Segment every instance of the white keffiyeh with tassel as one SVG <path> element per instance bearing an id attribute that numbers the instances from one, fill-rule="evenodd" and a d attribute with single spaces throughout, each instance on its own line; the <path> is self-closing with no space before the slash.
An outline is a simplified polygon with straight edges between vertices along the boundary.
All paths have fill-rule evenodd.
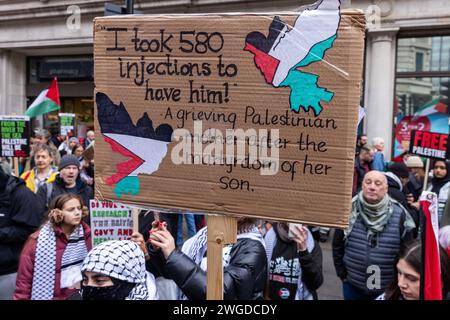
<path id="1" fill-rule="evenodd" d="M 54 296 L 54 292 L 56 268 L 56 238 L 54 229 L 51 223 L 46 223 L 40 231 L 37 243 L 34 267 L 32 287 L 31 300 L 52 300 Z M 68 239 L 68 243 L 63 253 L 61 265 L 61 288 L 69 288 L 76 285 L 82 278 L 80 268 L 83 261 L 87 254 L 87 250 L 84 235 L 83 225 L 79 225 L 72 233 Z"/>

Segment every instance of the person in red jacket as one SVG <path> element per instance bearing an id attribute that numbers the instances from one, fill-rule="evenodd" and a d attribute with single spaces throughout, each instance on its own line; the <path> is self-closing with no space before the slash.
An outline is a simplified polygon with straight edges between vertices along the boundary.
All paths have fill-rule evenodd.
<path id="1" fill-rule="evenodd" d="M 68 193 L 56 197 L 50 205 L 48 217 L 49 221 L 43 224 L 41 228 L 30 236 L 21 254 L 13 300 L 60 300 L 67 299 L 79 289 L 82 278 L 81 265 L 91 247 L 90 227 L 81 219 L 88 214 L 88 210 L 83 204 L 81 197 L 74 194 Z"/>

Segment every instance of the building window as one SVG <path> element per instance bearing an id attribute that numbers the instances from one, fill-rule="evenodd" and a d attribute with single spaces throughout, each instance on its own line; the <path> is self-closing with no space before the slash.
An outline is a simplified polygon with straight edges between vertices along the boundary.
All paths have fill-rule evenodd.
<path id="1" fill-rule="evenodd" d="M 416 52 L 416 68 L 416 72 L 420 72 L 423 71 L 423 64 L 424 54 L 421 52 Z"/>
<path id="2" fill-rule="evenodd" d="M 411 130 L 418 129 L 444 133 L 449 133 L 448 119 L 449 111 L 450 63 L 450 36 L 429 36 L 427 37 L 417 37 L 399 38 L 397 44 L 397 62 L 395 88 L 394 113 L 396 126 L 395 130 L 394 157 L 400 157 L 409 150 L 409 142 Z"/>

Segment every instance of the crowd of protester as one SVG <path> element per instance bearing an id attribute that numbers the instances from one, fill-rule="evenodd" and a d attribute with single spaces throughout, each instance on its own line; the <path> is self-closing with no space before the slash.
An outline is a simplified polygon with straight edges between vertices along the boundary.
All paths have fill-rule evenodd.
<path id="1" fill-rule="evenodd" d="M 88 201 L 94 197 L 94 161 L 87 151 L 95 145 L 94 131 L 89 131 L 84 139 L 56 135 L 52 137 L 46 129 L 38 129 L 32 139 L 31 158 L 20 163 L 19 176 L 15 177 L 7 159 L 1 159 L 0 175 L 0 299 L 34 300 L 69 299 L 98 300 L 152 300 L 156 299 L 199 300 L 206 298 L 207 247 L 207 230 L 205 216 L 186 212 L 182 214 L 141 210 L 139 217 L 139 232 L 135 232 L 130 240 L 104 242 L 92 248 Z M 447 299 L 450 288 L 450 161 L 433 160 L 430 172 L 426 172 L 424 162 L 420 157 L 409 155 L 396 158 L 396 162 L 385 162 L 383 138 L 376 137 L 369 146 L 367 136 L 363 135 L 358 138 L 355 153 L 353 184 L 353 197 L 348 228 L 334 230 L 332 253 L 336 274 L 342 282 L 343 298 L 349 300 L 416 300 L 420 298 L 420 280 L 422 271 L 420 213 L 419 197 L 424 189 L 425 177 L 429 178 L 428 190 L 438 194 L 441 256 L 441 276 L 443 297 Z M 317 291 L 324 283 L 321 241 L 325 241 L 330 229 L 273 221 L 263 221 L 251 218 L 238 218 L 237 243 L 223 247 L 223 273 L 224 299 L 312 300 L 321 298 Z M 373 265 L 378 269 L 379 279 L 371 285 L 369 279 Z"/>

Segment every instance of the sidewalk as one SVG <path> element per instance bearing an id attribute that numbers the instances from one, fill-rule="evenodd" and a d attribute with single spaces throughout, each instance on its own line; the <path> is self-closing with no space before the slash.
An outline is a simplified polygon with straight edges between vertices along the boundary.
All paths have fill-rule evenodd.
<path id="1" fill-rule="evenodd" d="M 332 228 L 328 240 L 324 243 L 320 242 L 323 254 L 323 268 L 324 282 L 318 290 L 318 294 L 319 300 L 343 300 L 342 291 L 342 285 L 340 280 L 337 276 L 335 270 L 333 262 L 332 253 L 332 242 L 334 231 Z"/>

